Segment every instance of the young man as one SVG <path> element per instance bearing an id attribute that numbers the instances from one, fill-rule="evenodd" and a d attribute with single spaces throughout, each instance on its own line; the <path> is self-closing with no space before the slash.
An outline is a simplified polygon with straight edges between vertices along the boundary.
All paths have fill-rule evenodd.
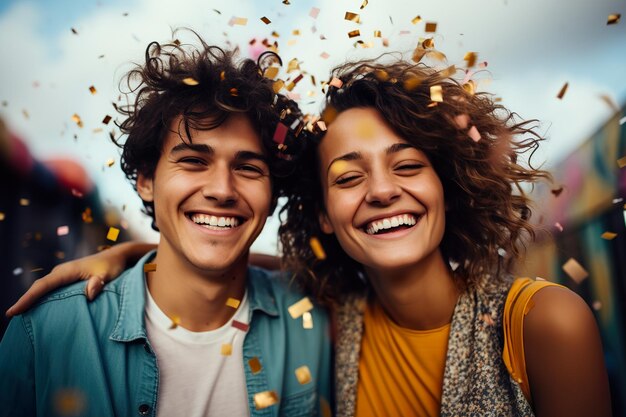
<path id="1" fill-rule="evenodd" d="M 297 148 L 296 131 L 284 127 L 297 125 L 301 114 L 293 102 L 273 93 L 271 80 L 263 79 L 261 69 L 250 60 L 234 65 L 232 54 L 201 42 L 200 49 L 151 43 L 146 52 L 146 63 L 127 74 L 128 85 L 138 94 L 134 105 L 119 109 L 127 117 L 120 127 L 128 138 L 123 145 L 122 166 L 161 234 L 157 250 L 145 256 L 93 302 L 88 302 L 82 283 L 71 285 L 46 296 L 34 309 L 12 320 L 0 346 L 0 416 L 62 415 L 239 416 L 315 415 L 325 408 L 330 395 L 330 344 L 326 314 L 264 270 L 247 267 L 249 250 L 290 178 L 284 175 L 296 158 L 286 153 L 285 141 Z"/>

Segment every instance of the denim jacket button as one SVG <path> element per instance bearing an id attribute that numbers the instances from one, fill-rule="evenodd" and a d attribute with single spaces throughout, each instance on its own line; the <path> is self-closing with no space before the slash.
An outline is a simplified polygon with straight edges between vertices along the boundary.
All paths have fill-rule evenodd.
<path id="1" fill-rule="evenodd" d="M 150 406 L 146 404 L 141 404 L 138 409 L 139 414 L 142 415 L 146 415 L 148 414 L 150 410 Z"/>

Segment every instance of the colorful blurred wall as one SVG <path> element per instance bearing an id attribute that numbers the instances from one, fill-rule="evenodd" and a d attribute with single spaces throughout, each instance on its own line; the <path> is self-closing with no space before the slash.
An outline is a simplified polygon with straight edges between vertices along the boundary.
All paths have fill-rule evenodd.
<path id="1" fill-rule="evenodd" d="M 524 274 L 541 277 L 567 286 L 579 294 L 593 310 L 601 331 L 607 367 L 610 379 L 615 416 L 626 416 L 626 217 L 626 167 L 620 168 L 626 156 L 626 113 L 623 108 L 574 152 L 551 170 L 555 181 L 551 188 L 547 186 L 537 188 L 534 192 L 537 203 L 535 210 L 538 222 L 546 228 L 546 232 L 540 233 L 538 241 L 529 248 L 527 259 L 522 269 Z M 561 268 L 570 258 L 574 258 L 588 273 L 588 277 L 577 282 Z"/>

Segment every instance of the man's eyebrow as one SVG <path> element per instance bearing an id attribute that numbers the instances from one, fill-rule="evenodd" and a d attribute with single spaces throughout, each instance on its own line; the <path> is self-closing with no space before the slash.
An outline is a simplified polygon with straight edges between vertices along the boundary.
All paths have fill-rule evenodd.
<path id="1" fill-rule="evenodd" d="M 386 154 L 389 155 L 399 152 L 406 149 L 417 149 L 416 147 L 410 144 L 404 143 L 397 143 L 390 146 L 386 149 Z"/>
<path id="2" fill-rule="evenodd" d="M 184 143 L 179 143 L 171 149 L 170 153 L 175 153 L 185 151 L 192 151 L 204 154 L 213 155 L 215 151 L 212 147 L 204 144 Z"/>
<path id="3" fill-rule="evenodd" d="M 263 154 L 252 151 L 248 151 L 242 150 L 244 151 L 238 151 L 235 156 L 236 161 L 237 160 L 244 160 L 242 161 L 251 160 L 258 160 L 264 163 L 269 166 L 269 162 L 268 158 L 264 155 Z"/>
<path id="4" fill-rule="evenodd" d="M 364 159 L 361 153 L 357 151 L 353 151 L 355 152 L 350 152 L 336 158 L 332 160 L 327 169 L 327 174 L 328 176 L 328 172 L 333 165 L 334 164 L 339 161 L 352 161 Z"/>

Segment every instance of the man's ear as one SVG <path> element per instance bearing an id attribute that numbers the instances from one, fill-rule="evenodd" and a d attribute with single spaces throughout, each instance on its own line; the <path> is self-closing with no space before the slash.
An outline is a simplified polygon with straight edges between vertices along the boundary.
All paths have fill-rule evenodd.
<path id="1" fill-rule="evenodd" d="M 153 178 L 149 178 L 142 174 L 138 174 L 137 179 L 137 191 L 142 200 L 149 202 L 153 202 L 154 198 L 153 193 Z"/>
<path id="2" fill-rule="evenodd" d="M 334 233 L 334 229 L 328 218 L 328 217 L 325 211 L 321 211 L 318 215 L 318 219 L 320 227 L 322 231 L 323 232 L 327 234 L 332 234 Z"/>

